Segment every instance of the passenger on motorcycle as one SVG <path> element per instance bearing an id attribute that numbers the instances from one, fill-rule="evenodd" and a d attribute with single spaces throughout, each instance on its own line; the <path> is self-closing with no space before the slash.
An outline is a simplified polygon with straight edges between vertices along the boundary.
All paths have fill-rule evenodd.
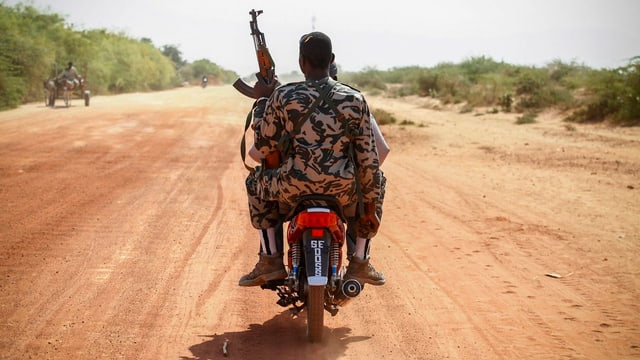
<path id="1" fill-rule="evenodd" d="M 368 257 L 370 239 L 366 239 L 366 241 L 360 240 L 359 244 L 361 248 L 356 249 L 357 237 L 356 230 L 357 226 L 354 222 L 356 218 L 352 218 L 347 229 L 347 258 L 350 260 L 354 253 L 360 254 L 364 252 L 365 256 Z M 370 114 L 371 124 L 378 152 L 380 167 L 383 163 L 390 151 L 390 148 L 385 139 L 379 127 L 373 114 Z M 381 186 L 381 195 L 376 204 L 376 213 L 381 220 L 382 216 L 382 208 L 385 190 L 386 178 L 381 170 L 381 177 L 382 181 Z M 338 79 L 338 69 L 336 64 L 332 61 L 329 73 L 330 77 L 337 81 Z"/>
<path id="2" fill-rule="evenodd" d="M 385 281 L 384 275 L 376 271 L 369 261 L 369 240 L 376 234 L 379 223 L 376 208 L 381 209 L 383 194 L 383 177 L 379 167 L 379 159 L 369 109 L 364 97 L 359 91 L 340 83 L 333 84 L 329 76 L 330 65 L 334 59 L 331 42 L 328 36 L 317 31 L 301 37 L 300 43 L 299 65 L 306 78 L 305 82 L 292 83 L 276 88 L 277 80 L 270 84 L 258 81 L 253 89 L 259 97 L 253 106 L 255 147 L 261 158 L 268 160 L 276 153 L 286 148 L 281 140 L 285 134 L 290 136 L 288 151 L 281 154 L 283 160 L 273 169 L 262 168 L 248 176 L 246 183 L 252 225 L 261 231 L 260 259 L 253 270 L 238 281 L 241 286 L 257 286 L 267 281 L 286 278 L 287 274 L 283 261 L 282 249 L 278 248 L 276 226 L 281 226 L 283 214 L 287 214 L 302 195 L 321 194 L 334 196 L 340 203 L 349 217 L 357 218 L 356 225 L 357 238 L 355 252 L 348 265 L 346 277 L 374 285 L 382 285 Z M 296 133 L 294 122 L 302 118 L 307 110 L 328 86 L 334 86 Z M 336 114 L 329 102 L 335 103 Z M 367 209 L 364 213 L 357 208 Z"/>

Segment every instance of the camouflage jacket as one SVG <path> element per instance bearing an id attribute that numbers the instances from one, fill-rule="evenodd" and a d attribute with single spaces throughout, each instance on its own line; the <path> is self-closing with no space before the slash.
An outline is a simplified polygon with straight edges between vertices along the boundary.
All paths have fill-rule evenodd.
<path id="1" fill-rule="evenodd" d="M 327 78 L 319 81 L 290 83 L 277 88 L 264 105 L 258 105 L 254 112 L 255 146 L 265 156 L 278 149 L 278 142 L 286 132 L 292 137 L 290 153 L 283 155 L 278 182 L 282 196 L 289 199 L 292 204 L 296 196 L 314 193 L 332 195 L 339 199 L 343 205 L 355 203 L 356 199 L 355 176 L 355 168 L 358 172 L 364 203 L 373 202 L 379 191 L 380 182 L 379 161 L 371 123 L 369 108 L 363 95 L 358 91 L 339 82 L 327 97 L 331 99 L 343 117 L 338 117 L 326 101 L 322 102 L 302 125 L 298 134 L 293 134 L 295 123 L 302 118 L 319 94 L 317 88 L 327 86 Z M 353 144 L 356 165 L 350 156 L 349 148 Z"/>

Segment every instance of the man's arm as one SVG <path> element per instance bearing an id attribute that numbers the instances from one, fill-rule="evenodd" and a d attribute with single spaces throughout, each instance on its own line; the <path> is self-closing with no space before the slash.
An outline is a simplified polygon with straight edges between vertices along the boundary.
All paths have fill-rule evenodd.
<path id="1" fill-rule="evenodd" d="M 381 175 L 377 146 L 373 126 L 374 123 L 367 105 L 363 98 L 362 134 L 356 137 L 356 155 L 362 193 L 362 202 L 358 207 L 358 235 L 369 238 L 375 235 L 380 224 L 380 220 L 376 212 L 376 202 L 380 195 L 381 187 Z"/>
<path id="2" fill-rule="evenodd" d="M 261 162 L 264 157 L 260 151 L 258 151 L 254 143 L 250 149 L 249 148 L 248 154 L 253 160 L 257 162 Z"/>
<path id="3" fill-rule="evenodd" d="M 272 83 L 268 84 L 258 81 L 254 87 L 256 94 L 261 95 L 255 103 L 254 112 L 254 121 L 253 125 L 254 131 L 254 146 L 249 150 L 249 155 L 258 161 L 264 161 L 265 168 L 276 168 L 280 166 L 281 160 L 281 156 L 274 144 L 277 144 L 277 140 L 273 140 L 277 134 L 272 131 L 272 126 L 266 126 L 264 124 L 271 125 L 274 123 L 274 116 L 267 116 L 267 112 L 274 114 L 272 103 L 273 99 L 272 95 L 277 84 L 277 78 Z"/>
<path id="4" fill-rule="evenodd" d="M 370 117 L 373 132 L 375 139 L 379 160 L 379 164 L 382 165 L 390 151 L 390 148 L 383 136 L 383 135 L 372 113 Z"/>
<path id="5" fill-rule="evenodd" d="M 374 133 L 372 127 L 371 115 L 367 104 L 363 97 L 361 110 L 362 116 L 360 124 L 361 132 L 355 139 L 355 155 L 361 184 L 364 204 L 375 201 L 375 191 L 379 186 L 379 180 L 377 175 L 379 172 L 379 160 Z"/>

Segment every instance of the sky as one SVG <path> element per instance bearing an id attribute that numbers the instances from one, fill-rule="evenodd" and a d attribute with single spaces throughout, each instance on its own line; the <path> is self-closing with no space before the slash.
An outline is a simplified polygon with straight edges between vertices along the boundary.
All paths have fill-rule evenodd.
<path id="1" fill-rule="evenodd" d="M 249 27 L 249 11 L 253 9 L 265 11 L 258 18 L 259 28 L 264 34 L 279 75 L 299 70 L 297 41 L 302 34 L 315 30 L 324 32 L 331 37 L 337 64 L 342 71 L 358 71 L 368 68 L 383 70 L 408 66 L 431 67 L 444 62 L 458 63 L 469 58 L 483 56 L 513 64 L 542 67 L 553 61 L 574 62 L 594 68 L 612 68 L 627 65 L 631 57 L 640 56 L 640 0 L 453 0 L 431 1 L 409 0 L 377 1 L 336 0 L 314 1 L 180 0 L 0 0 L 9 7 L 21 2 L 33 6 L 44 12 L 60 14 L 76 30 L 104 29 L 136 39 L 149 38 L 158 49 L 164 45 L 176 46 L 188 62 L 206 59 L 243 76 L 257 72 L 257 63 Z"/>

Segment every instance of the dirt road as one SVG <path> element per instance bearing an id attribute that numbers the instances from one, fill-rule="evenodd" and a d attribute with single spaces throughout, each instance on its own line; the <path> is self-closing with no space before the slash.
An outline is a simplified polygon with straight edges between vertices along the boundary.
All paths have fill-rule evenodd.
<path id="1" fill-rule="evenodd" d="M 367 287 L 361 297 L 325 321 L 325 342 L 311 345 L 305 342 L 305 318 L 291 319 L 287 310 L 275 304 L 275 294 L 255 288 L 239 288 L 236 281 L 257 261 L 257 237 L 248 220 L 243 182 L 246 172 L 239 158 L 239 142 L 245 115 L 251 103 L 228 86 L 174 90 L 160 93 L 94 97 L 89 108 L 76 101 L 71 108 L 49 109 L 38 103 L 0 114 L 0 359 L 223 359 L 222 346 L 228 340 L 229 359 L 640 359 L 640 129 L 611 129 L 593 126 L 568 126 L 552 115 L 542 115 L 536 124 L 514 125 L 514 114 L 468 114 L 430 110 L 421 99 L 394 100 L 371 96 L 369 102 L 417 125 L 386 125 L 382 129 L 393 150 L 383 167 L 389 179 L 383 224 L 373 246 L 373 263 L 388 276 L 385 287 Z"/>

